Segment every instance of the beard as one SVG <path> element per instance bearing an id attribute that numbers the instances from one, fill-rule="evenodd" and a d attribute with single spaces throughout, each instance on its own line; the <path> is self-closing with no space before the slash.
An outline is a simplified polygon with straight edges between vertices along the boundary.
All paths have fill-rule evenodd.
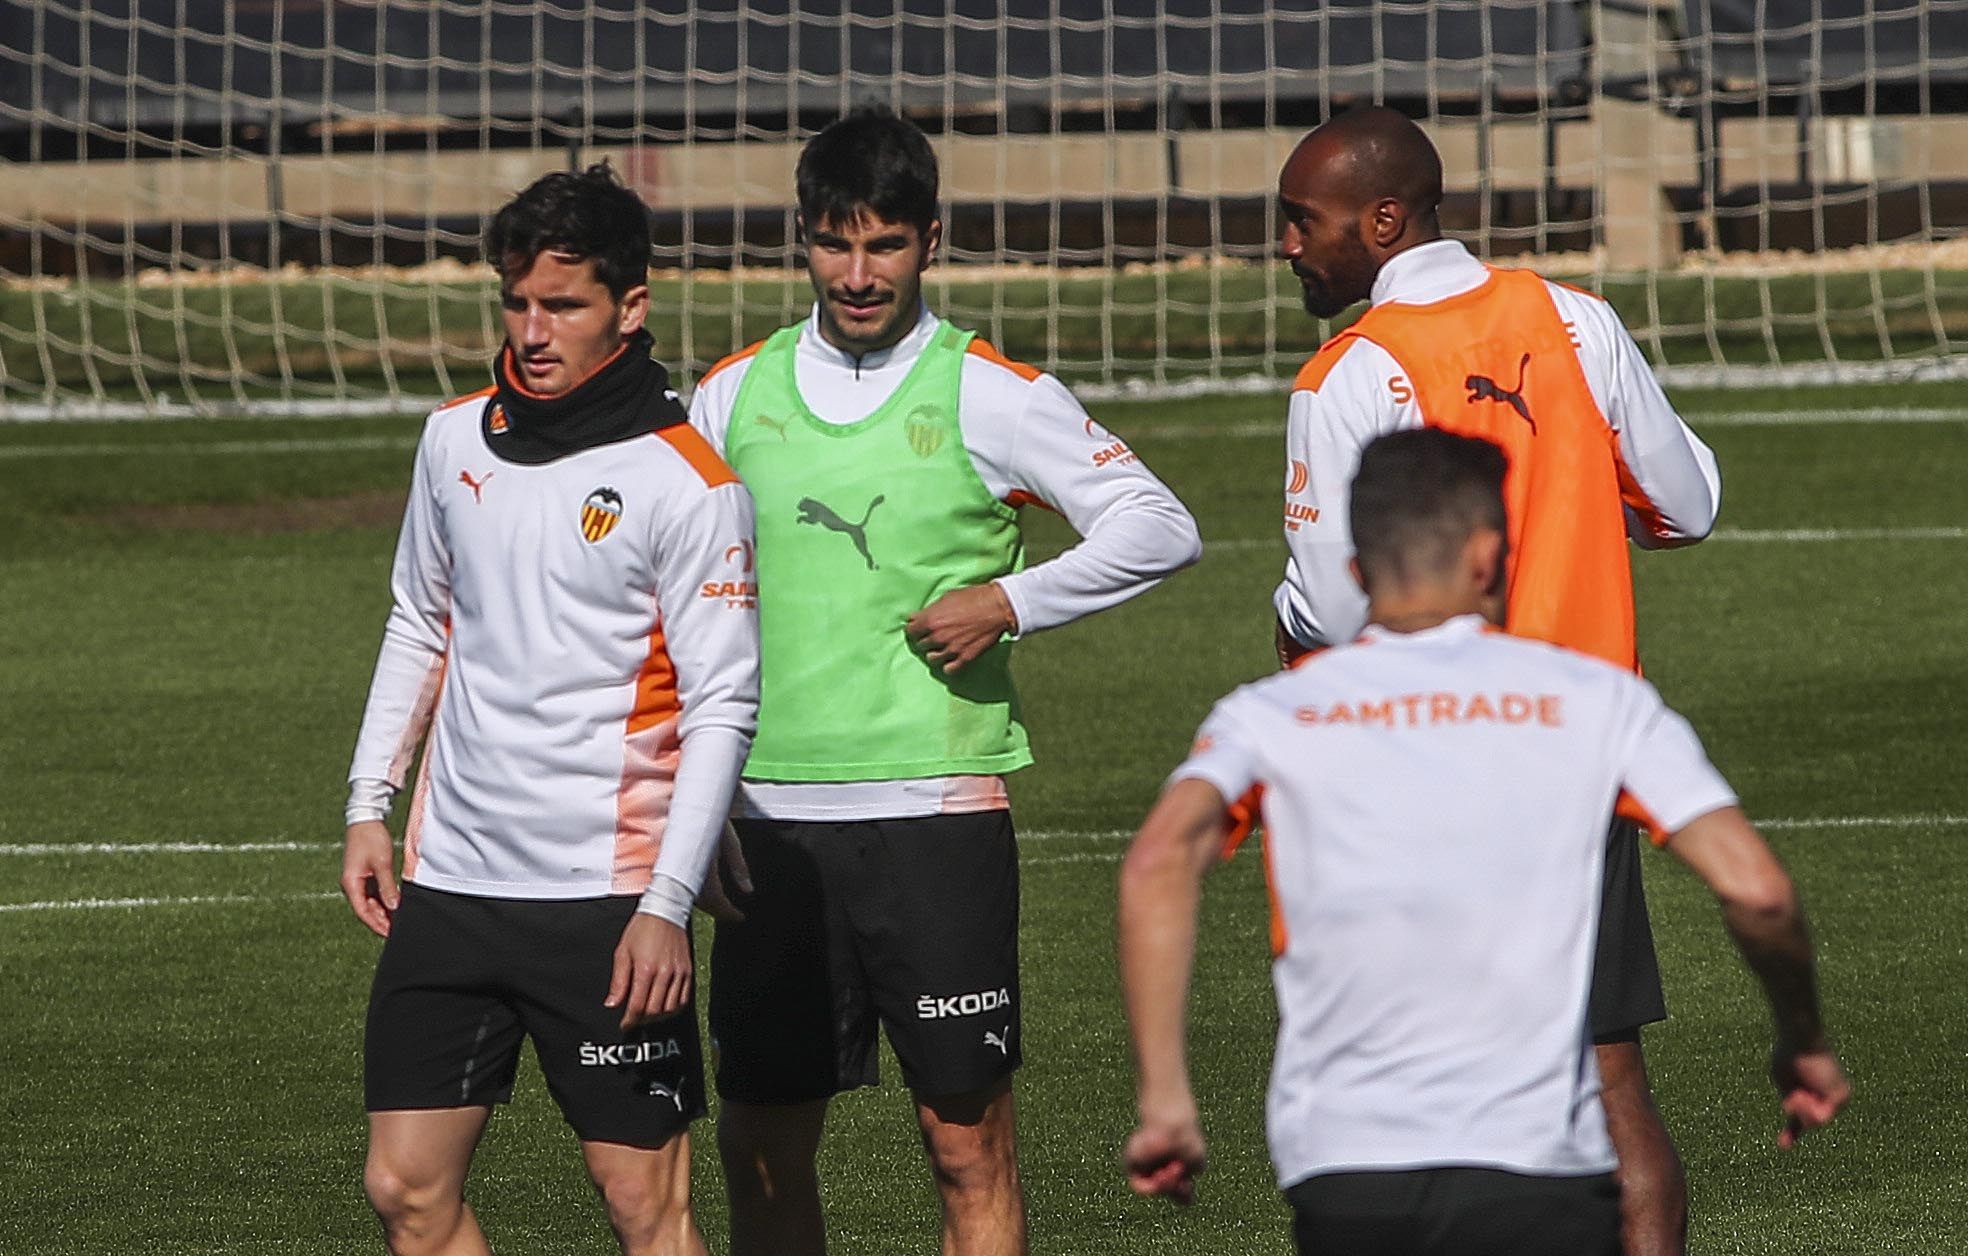
<path id="1" fill-rule="evenodd" d="M 1358 298 L 1337 296 L 1322 281 L 1301 279 L 1303 308 L 1313 317 L 1320 319 L 1331 319 L 1356 302 Z"/>
<path id="2" fill-rule="evenodd" d="M 920 294 L 895 291 L 883 293 L 873 317 L 863 319 L 849 319 L 835 305 L 845 294 L 824 290 L 819 301 L 823 333 L 826 339 L 844 351 L 858 356 L 888 348 L 904 338 L 914 326 L 920 310 Z"/>
<path id="3" fill-rule="evenodd" d="M 1301 281 L 1303 306 L 1314 318 L 1329 319 L 1369 296 L 1378 268 L 1372 255 L 1357 237 L 1347 236 L 1336 257 L 1331 259 L 1322 276 L 1292 267 L 1293 273 Z"/>

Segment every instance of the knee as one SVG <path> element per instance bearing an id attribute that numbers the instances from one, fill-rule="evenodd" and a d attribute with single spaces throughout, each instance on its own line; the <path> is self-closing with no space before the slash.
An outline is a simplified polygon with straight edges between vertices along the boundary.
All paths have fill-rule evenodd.
<path id="1" fill-rule="evenodd" d="M 790 1119 L 791 1114 L 748 1111 L 728 1103 L 716 1128 L 717 1146 L 732 1200 L 765 1202 L 786 1196 L 790 1192 L 817 1189 L 818 1121 Z"/>
<path id="2" fill-rule="evenodd" d="M 369 1201 L 391 1237 L 443 1236 L 454 1228 L 463 1208 L 462 1196 L 446 1182 L 423 1180 L 405 1173 L 386 1161 L 373 1158 L 365 1165 L 364 1186 Z"/>
<path id="3" fill-rule="evenodd" d="M 625 1251 L 647 1251 L 665 1229 L 687 1224 L 689 1215 L 687 1188 L 680 1194 L 664 1182 L 642 1173 L 624 1172 L 597 1175 L 595 1184 L 604 1201 L 612 1226 L 623 1241 Z"/>
<path id="4" fill-rule="evenodd" d="M 998 1190 L 1016 1177 L 1015 1143 L 1008 1131 L 991 1122 L 972 1125 L 948 1125 L 926 1132 L 925 1143 L 931 1165 L 938 1181 L 945 1189 L 962 1192 Z"/>

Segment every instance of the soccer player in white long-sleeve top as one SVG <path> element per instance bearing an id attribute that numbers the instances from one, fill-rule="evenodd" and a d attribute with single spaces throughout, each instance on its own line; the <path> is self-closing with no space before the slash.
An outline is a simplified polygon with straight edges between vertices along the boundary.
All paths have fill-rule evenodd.
<path id="1" fill-rule="evenodd" d="M 1270 1149 L 1300 1252 L 1350 1256 L 1611 1256 L 1620 1249 L 1620 1202 L 1587 1009 L 1607 821 L 1619 793 L 1646 813 L 1657 838 L 1711 886 L 1742 955 L 1761 980 L 1776 1020 L 1771 1066 L 1785 1120 L 1779 1146 L 1834 1116 L 1850 1093 L 1818 1014 L 1810 942 L 1790 879 L 1748 822 L 1687 724 L 1639 676 L 1597 658 L 1503 633 L 1507 556 L 1503 453 L 1478 438 L 1422 429 L 1378 438 L 1363 453 L 1349 504 L 1359 580 L 1369 597 L 1368 626 L 1356 642 L 1306 657 L 1288 672 L 1245 686 L 1218 704 L 1126 855 L 1120 879 L 1120 960 L 1138 1066 L 1140 1123 L 1123 1156 L 1135 1189 L 1189 1200 L 1206 1153 L 1186 1067 L 1184 1011 L 1194 951 L 1200 881 L 1223 847 L 1235 800 L 1262 812 L 1280 1026 L 1266 1112 Z"/>
<path id="2" fill-rule="evenodd" d="M 854 113 L 816 136 L 799 160 L 798 196 L 816 306 L 812 317 L 715 366 L 692 399 L 692 420 L 741 474 L 757 501 L 762 661 L 760 728 L 740 789 L 738 826 L 757 889 L 743 923 L 718 927 L 710 1025 L 719 1050 L 720 1142 L 732 1203 L 733 1251 L 741 1256 L 805 1256 L 826 1244 L 814 1163 L 830 1096 L 874 1081 L 878 1025 L 887 1032 L 912 1095 L 943 1205 L 945 1253 L 1024 1252 L 1024 1201 L 1017 1176 L 1011 1074 L 1021 1061 L 1016 856 L 1003 775 L 1031 762 L 1006 663 L 1013 639 L 1116 605 L 1197 558 L 1201 548 L 1190 514 L 1121 441 L 1099 428 L 1057 379 L 1011 360 L 923 308 L 920 279 L 940 240 L 935 155 L 912 124 L 879 110 Z M 1058 510 L 1084 538 L 1059 556 L 1025 570 L 1017 511 L 1031 504 Z"/>
<path id="3" fill-rule="evenodd" d="M 392 576 L 393 602 L 352 766 L 343 888 L 358 917 L 386 939 L 372 994 L 364 1049 L 371 1134 L 365 1185 L 397 1255 L 489 1251 L 461 1191 L 474 1148 L 494 1105 L 509 1098 L 522 1037 L 532 1038 L 550 1089 L 575 1131 L 624 1253 L 702 1252 L 688 1199 L 689 1122 L 705 1110 L 688 927 L 756 724 L 757 642 L 751 503 L 739 480 L 690 425 L 642 326 L 648 305 L 646 209 L 605 167 L 543 177 L 496 215 L 486 248 L 499 273 L 507 339 L 492 388 L 438 408 L 424 427 Z M 400 891 L 385 816 L 421 740 L 424 758 L 406 823 Z"/>
<path id="4" fill-rule="evenodd" d="M 1379 434 L 1425 426 L 1485 438 L 1509 456 L 1508 630 L 1639 668 L 1629 547 L 1672 548 L 1706 537 L 1720 505 L 1720 479 L 1714 456 L 1672 409 L 1639 350 L 1604 300 L 1524 271 L 1486 266 L 1441 233 L 1437 213 L 1443 185 L 1439 156 L 1418 126 L 1392 109 L 1372 108 L 1345 113 L 1305 136 L 1280 173 L 1281 254 L 1301 286 L 1307 312 L 1328 318 L 1365 299 L 1367 312 L 1322 346 L 1297 375 L 1288 410 L 1284 514 L 1287 566 L 1273 599 L 1282 659 L 1350 640 L 1363 621 L 1366 601 L 1349 576 L 1347 485 L 1362 448 Z M 1606 891 L 1592 1005 L 1608 1119 L 1620 1158 L 1629 1256 L 1674 1256 L 1685 1243 L 1685 1187 L 1678 1157 L 1650 1095 L 1641 1043 L 1642 1027 L 1666 1016 L 1638 864 L 1638 840 L 1631 817 L 1620 816 L 1609 830 Z"/>

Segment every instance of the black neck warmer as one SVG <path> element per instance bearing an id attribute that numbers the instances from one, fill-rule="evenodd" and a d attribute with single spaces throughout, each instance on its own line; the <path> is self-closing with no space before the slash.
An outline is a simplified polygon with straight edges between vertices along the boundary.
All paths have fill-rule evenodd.
<path id="1" fill-rule="evenodd" d="M 608 361 L 567 392 L 549 398 L 527 391 L 519 382 L 510 345 L 503 346 L 493 368 L 497 387 L 480 418 L 487 446 L 502 460 L 536 466 L 591 448 L 615 443 L 687 421 L 686 413 L 670 385 L 666 368 L 652 357 L 653 339 L 647 331 L 638 329 Z"/>

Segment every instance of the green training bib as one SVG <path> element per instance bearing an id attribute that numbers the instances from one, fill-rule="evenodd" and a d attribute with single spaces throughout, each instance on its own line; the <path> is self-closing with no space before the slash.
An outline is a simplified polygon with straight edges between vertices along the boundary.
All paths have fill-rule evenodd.
<path id="1" fill-rule="evenodd" d="M 762 663 L 758 730 L 744 774 L 749 779 L 792 781 L 882 780 L 1009 772 L 1032 762 L 1009 673 L 1010 641 L 1001 641 L 954 676 L 946 676 L 912 647 L 903 629 L 908 617 L 950 590 L 983 583 L 1021 569 L 1024 552 L 1014 509 L 989 494 L 963 445 L 957 411 L 963 361 L 972 335 L 942 322 L 904 381 L 878 410 L 854 424 L 832 425 L 812 414 L 796 390 L 795 357 L 800 325 L 781 329 L 763 344 L 740 386 L 726 435 L 726 456 L 755 499 Z"/>

